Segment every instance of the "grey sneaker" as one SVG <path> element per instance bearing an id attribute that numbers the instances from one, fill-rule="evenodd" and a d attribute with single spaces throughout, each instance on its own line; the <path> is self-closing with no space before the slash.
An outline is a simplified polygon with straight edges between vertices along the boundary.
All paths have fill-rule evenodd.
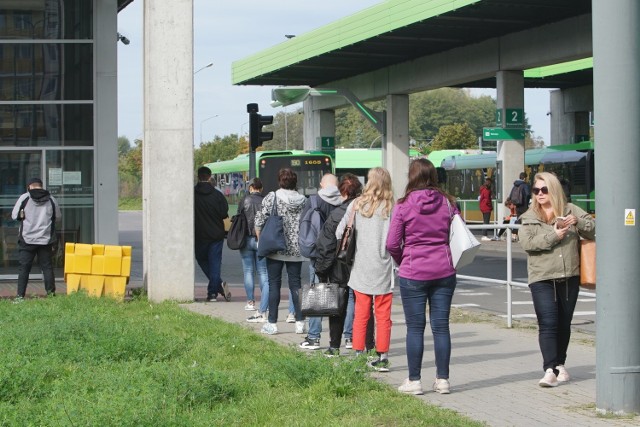
<path id="1" fill-rule="evenodd" d="M 296 322 L 295 318 L 295 314 L 293 313 L 289 313 L 286 319 L 286 323 L 294 323 Z"/>
<path id="2" fill-rule="evenodd" d="M 265 323 L 261 329 L 261 333 L 271 335 L 277 334 L 278 331 L 277 324 L 273 323 Z"/>
<path id="3" fill-rule="evenodd" d="M 370 360 L 367 364 L 368 366 L 376 371 L 381 372 L 389 372 L 389 368 L 390 364 L 388 360 L 389 359 L 381 359 L 377 358 L 379 359 Z"/>
<path id="4" fill-rule="evenodd" d="M 232 295 L 229 289 L 227 282 L 223 281 L 221 285 L 223 289 L 224 295 L 224 299 L 228 302 L 232 301 L 231 300 Z"/>
<path id="5" fill-rule="evenodd" d="M 257 312 L 256 314 L 247 318 L 247 322 L 252 323 L 264 323 L 268 320 L 267 319 L 264 313 Z"/>
<path id="6" fill-rule="evenodd" d="M 311 350 L 316 350 L 320 348 L 320 340 L 307 337 L 306 337 L 304 341 L 298 345 L 301 348 Z"/>
<path id="7" fill-rule="evenodd" d="M 449 379 L 436 379 L 434 382 L 433 386 L 433 390 L 438 393 L 443 394 L 449 394 L 450 392 L 450 384 L 448 380 Z"/>
<path id="8" fill-rule="evenodd" d="M 348 339 L 345 339 L 345 348 L 348 349 L 352 349 L 352 340 L 350 338 L 346 338 Z"/>
<path id="9" fill-rule="evenodd" d="M 413 381 L 408 378 L 406 378 L 402 384 L 398 387 L 398 391 L 402 393 L 410 394 L 415 395 L 423 395 L 424 393 L 422 387 L 421 380 L 417 380 Z"/>

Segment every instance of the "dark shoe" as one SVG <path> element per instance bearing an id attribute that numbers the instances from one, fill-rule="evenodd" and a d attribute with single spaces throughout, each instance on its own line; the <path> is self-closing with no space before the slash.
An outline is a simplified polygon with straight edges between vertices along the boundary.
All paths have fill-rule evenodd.
<path id="1" fill-rule="evenodd" d="M 229 289 L 227 282 L 223 281 L 222 284 L 222 286 L 224 294 L 224 299 L 228 302 L 232 301 L 231 300 L 232 295 Z"/>
<path id="2" fill-rule="evenodd" d="M 340 350 L 336 348 L 331 348 L 330 346 L 324 353 L 325 357 L 331 358 L 334 357 L 338 357 L 340 354 Z"/>
<path id="3" fill-rule="evenodd" d="M 389 372 L 389 367 L 390 365 L 388 359 L 373 359 L 375 360 L 370 360 L 367 364 L 368 366 L 376 371 L 381 372 Z"/>
<path id="4" fill-rule="evenodd" d="M 320 348 L 320 340 L 307 337 L 305 339 L 299 346 L 301 348 L 309 350 L 316 350 Z"/>
<path id="5" fill-rule="evenodd" d="M 217 302 L 217 295 L 209 295 L 208 297 L 207 295 L 206 301 L 209 302 Z"/>

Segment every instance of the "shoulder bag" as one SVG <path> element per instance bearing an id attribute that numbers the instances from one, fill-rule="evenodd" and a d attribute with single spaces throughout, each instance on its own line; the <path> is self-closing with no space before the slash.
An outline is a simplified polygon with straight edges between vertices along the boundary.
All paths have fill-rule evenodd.
<path id="1" fill-rule="evenodd" d="M 451 220 L 450 225 L 449 240 L 449 244 L 452 256 L 452 261 L 453 267 L 457 270 L 471 263 L 474 259 L 480 247 L 480 243 L 471 232 L 466 225 L 464 221 L 459 214 L 452 215 L 451 205 L 447 197 L 445 197 L 448 207 Z"/>
<path id="2" fill-rule="evenodd" d="M 263 226 L 259 236 L 257 253 L 258 257 L 265 257 L 276 252 L 285 251 L 287 247 L 284 232 L 284 218 L 278 215 L 277 208 L 277 197 L 274 191 L 274 195 L 271 213 L 266 220 Z"/>
<path id="3" fill-rule="evenodd" d="M 580 238 L 579 242 L 580 260 L 580 285 L 590 288 L 595 288 L 596 284 L 596 242 L 592 240 Z"/>
<path id="4" fill-rule="evenodd" d="M 348 222 L 343 233 L 342 238 L 338 247 L 336 257 L 337 261 L 344 263 L 348 266 L 352 266 L 354 262 L 356 247 L 355 213 L 356 213 L 355 207 L 353 205 Z"/>
<path id="5" fill-rule="evenodd" d="M 303 316 L 341 316 L 345 309 L 345 305 L 347 301 L 347 289 L 342 287 L 335 283 L 311 283 L 309 284 L 303 284 L 300 294 L 300 302 L 301 312 Z"/>
<path id="6" fill-rule="evenodd" d="M 227 245 L 229 249 L 236 250 L 242 249 L 245 246 L 246 238 L 249 234 L 248 226 L 245 214 L 241 212 L 231 217 L 231 224 L 229 230 L 227 234 Z"/>

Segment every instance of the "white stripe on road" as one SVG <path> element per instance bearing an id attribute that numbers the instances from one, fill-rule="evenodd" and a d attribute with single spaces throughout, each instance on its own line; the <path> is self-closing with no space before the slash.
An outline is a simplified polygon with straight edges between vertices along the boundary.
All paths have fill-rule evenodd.
<path id="1" fill-rule="evenodd" d="M 468 304 L 452 304 L 452 307 L 458 308 L 465 307 L 479 307 L 479 305 L 478 304 L 474 304 L 470 303 Z"/>
<path id="2" fill-rule="evenodd" d="M 457 292 L 455 293 L 461 296 L 481 296 L 492 295 L 491 293 L 485 292 Z"/>
<path id="3" fill-rule="evenodd" d="M 589 316 L 594 315 L 597 313 L 594 311 L 576 311 L 578 312 L 574 312 L 574 316 Z M 512 315 L 512 318 L 536 318 L 536 314 L 522 314 L 520 315 Z M 506 315 L 500 315 L 499 317 L 505 318 L 508 316 Z"/>

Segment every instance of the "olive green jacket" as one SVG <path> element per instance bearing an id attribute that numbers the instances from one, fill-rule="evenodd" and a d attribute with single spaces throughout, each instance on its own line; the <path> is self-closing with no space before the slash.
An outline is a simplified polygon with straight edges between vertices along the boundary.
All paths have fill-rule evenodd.
<path id="1" fill-rule="evenodd" d="M 580 269 L 579 244 L 580 237 L 591 240 L 595 240 L 595 220 L 586 212 L 574 204 L 568 203 L 565 209 L 564 216 L 572 214 L 578 218 L 577 224 L 573 225 L 562 240 L 557 235 L 554 230 L 555 220 L 550 225 L 537 218 L 534 212 L 530 209 L 521 216 L 522 226 L 518 232 L 519 242 L 528 255 L 528 283 L 554 279 L 563 279 L 579 275 Z"/>

